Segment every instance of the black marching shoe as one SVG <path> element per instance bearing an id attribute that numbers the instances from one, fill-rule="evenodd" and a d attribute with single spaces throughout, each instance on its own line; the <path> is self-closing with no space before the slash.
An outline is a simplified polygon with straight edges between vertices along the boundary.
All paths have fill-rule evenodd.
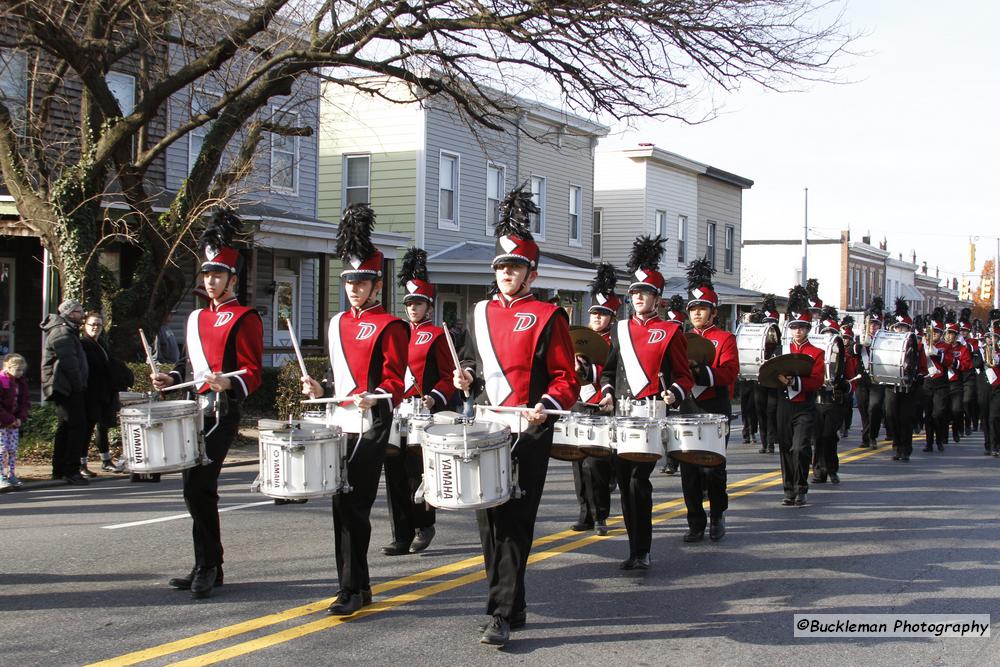
<path id="1" fill-rule="evenodd" d="M 356 593 L 352 594 L 341 589 L 336 599 L 328 608 L 328 614 L 341 616 L 353 614 L 365 606 L 372 604 L 372 598 L 371 589 L 365 589 L 360 593 Z"/>
<path id="2" fill-rule="evenodd" d="M 692 543 L 701 542 L 704 538 L 704 529 L 698 530 L 693 529 L 689 529 L 688 533 L 682 538 L 685 543 Z"/>
<path id="3" fill-rule="evenodd" d="M 82 477 L 87 478 L 95 478 L 97 475 L 92 471 L 88 468 L 86 464 L 81 465 L 79 472 Z"/>
<path id="4" fill-rule="evenodd" d="M 927 445 L 921 450 L 924 452 L 933 452 L 933 448 L 931 445 Z"/>
<path id="5" fill-rule="evenodd" d="M 409 553 L 418 553 L 428 548 L 436 533 L 434 525 L 426 528 L 417 529 L 415 538 L 409 549 Z"/>
<path id="6" fill-rule="evenodd" d="M 384 555 L 391 556 L 403 555 L 410 553 L 410 543 L 395 541 L 382 547 L 381 551 Z"/>
<path id="7" fill-rule="evenodd" d="M 993 450 L 992 455 L 994 457 L 1000 457 L 1000 450 Z"/>
<path id="8" fill-rule="evenodd" d="M 523 609 L 513 613 L 507 622 L 511 630 L 523 628 L 526 624 L 526 610 Z M 478 632 L 482 633 L 487 630 L 492 620 L 492 616 L 490 620 L 479 624 L 477 628 Z"/>
<path id="9" fill-rule="evenodd" d="M 710 519 L 709 536 L 711 541 L 719 541 L 724 537 L 726 532 L 724 515 L 721 515 L 714 519 Z"/>
<path id="10" fill-rule="evenodd" d="M 774 454 L 775 452 L 774 446 L 773 445 L 769 445 L 767 449 L 767 453 L 770 454 Z"/>
<path id="11" fill-rule="evenodd" d="M 801 492 L 796 496 L 795 501 L 795 506 L 799 507 L 807 505 L 807 492 Z"/>
<path id="12" fill-rule="evenodd" d="M 825 476 L 819 477 L 821 476 L 813 476 L 811 480 L 812 483 L 826 483 L 827 481 L 827 477 Z"/>
<path id="13" fill-rule="evenodd" d="M 80 486 L 89 485 L 89 479 L 84 478 L 81 474 L 77 473 L 74 475 L 69 475 L 63 478 L 65 482 L 70 485 L 78 485 Z"/>
<path id="14" fill-rule="evenodd" d="M 781 505 L 786 506 L 793 506 L 795 503 L 795 496 L 788 497 L 790 496 L 785 496 L 781 501 Z"/>
<path id="15" fill-rule="evenodd" d="M 766 454 L 768 451 L 768 449 L 766 445 L 762 445 L 758 451 L 758 453 L 762 454 Z"/>
<path id="16" fill-rule="evenodd" d="M 510 632 L 510 624 L 508 620 L 498 614 L 492 617 L 480 639 L 481 643 L 493 646 L 501 647 L 508 641 Z"/>
<path id="17" fill-rule="evenodd" d="M 193 598 L 198 599 L 203 599 L 209 597 L 217 579 L 218 567 L 196 567 L 190 586 L 190 590 Z"/>
<path id="18" fill-rule="evenodd" d="M 593 530 L 595 524 L 582 521 L 578 521 L 570 527 L 571 530 L 577 532 L 581 532 Z"/>
<path id="19" fill-rule="evenodd" d="M 642 570 L 648 570 L 651 564 L 650 555 L 647 553 L 636 557 L 635 560 L 635 569 Z"/>
<path id="20" fill-rule="evenodd" d="M 178 590 L 190 590 L 198 569 L 196 565 L 186 577 L 179 577 L 171 578 L 168 582 L 169 586 Z M 224 575 L 222 565 L 216 567 L 216 577 L 213 585 L 218 588 L 224 584 Z"/>
<path id="21" fill-rule="evenodd" d="M 596 522 L 596 533 L 600 536 L 604 536 L 608 535 L 609 530 L 606 521 L 601 520 Z"/>
<path id="22" fill-rule="evenodd" d="M 619 568 L 622 570 L 631 570 L 635 569 L 637 560 L 635 556 L 630 556 L 628 559 L 620 563 Z"/>
<path id="23" fill-rule="evenodd" d="M 838 473 L 833 472 L 829 474 L 829 478 L 831 483 L 835 485 L 840 483 L 840 479 Z"/>

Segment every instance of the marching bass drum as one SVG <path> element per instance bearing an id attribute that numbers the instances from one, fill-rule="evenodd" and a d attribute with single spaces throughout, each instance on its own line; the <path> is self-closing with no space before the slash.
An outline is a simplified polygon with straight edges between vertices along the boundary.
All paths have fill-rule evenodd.
<path id="1" fill-rule="evenodd" d="M 845 345 L 843 339 L 840 335 L 832 333 L 809 333 L 808 342 L 824 352 L 824 388 L 833 389 L 836 382 L 844 377 L 845 359 Z"/>
<path id="2" fill-rule="evenodd" d="M 781 333 L 776 323 L 741 323 L 735 333 L 739 360 L 739 378 L 745 380 L 757 380 L 761 364 L 779 353 L 781 349 Z"/>
<path id="3" fill-rule="evenodd" d="M 902 386 L 912 382 L 916 374 L 919 354 L 916 336 L 914 332 L 894 332 L 880 329 L 873 337 L 870 348 L 870 376 L 874 382 L 884 385 Z"/>

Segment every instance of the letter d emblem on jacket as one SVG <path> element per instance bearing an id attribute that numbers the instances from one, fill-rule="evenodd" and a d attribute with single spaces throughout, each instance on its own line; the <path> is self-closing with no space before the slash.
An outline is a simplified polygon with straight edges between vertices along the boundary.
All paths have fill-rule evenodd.
<path id="1" fill-rule="evenodd" d="M 425 345 L 431 341 L 433 337 L 433 334 L 429 332 L 418 332 L 415 342 L 416 345 Z"/>
<path id="2" fill-rule="evenodd" d="M 660 342 L 665 339 L 666 332 L 662 329 L 651 329 L 649 335 L 648 344 L 655 344 Z"/>
<path id="3" fill-rule="evenodd" d="M 370 338 L 378 328 L 373 324 L 369 323 L 362 323 L 358 325 L 358 332 L 355 340 L 364 340 Z"/>
<path id="4" fill-rule="evenodd" d="M 521 332 L 526 331 L 534 326 L 537 321 L 537 317 L 531 313 L 516 313 L 515 317 L 517 321 L 513 329 L 514 332 Z"/>

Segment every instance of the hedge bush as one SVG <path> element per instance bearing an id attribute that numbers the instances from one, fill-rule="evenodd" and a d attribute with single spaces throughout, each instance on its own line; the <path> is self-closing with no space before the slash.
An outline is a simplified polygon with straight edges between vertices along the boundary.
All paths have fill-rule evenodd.
<path id="1" fill-rule="evenodd" d="M 276 382 L 277 394 L 276 398 L 277 418 L 282 420 L 301 417 L 302 407 L 300 402 L 304 397 L 301 392 L 301 373 L 297 361 L 292 361 L 281 368 Z M 326 357 L 305 357 L 304 361 L 310 376 L 316 379 L 324 378 L 329 361 Z"/>
<path id="2" fill-rule="evenodd" d="M 245 415 L 253 417 L 274 417 L 276 401 L 276 386 L 279 380 L 279 368 L 265 367 L 262 370 L 262 385 L 243 403 L 243 410 Z M 143 392 L 152 391 L 152 386 L 149 378 L 150 372 L 148 364 L 142 363 L 128 363 L 137 380 L 130 391 Z M 174 368 L 160 365 L 160 369 L 166 373 Z"/>

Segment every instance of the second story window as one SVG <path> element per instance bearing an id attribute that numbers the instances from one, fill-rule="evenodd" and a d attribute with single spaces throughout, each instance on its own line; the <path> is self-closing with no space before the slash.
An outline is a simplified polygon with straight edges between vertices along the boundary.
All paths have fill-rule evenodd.
<path id="1" fill-rule="evenodd" d="M 602 237 L 603 209 L 595 209 L 593 217 L 592 238 L 592 257 L 596 259 L 601 257 L 602 251 Z"/>
<path id="2" fill-rule="evenodd" d="M 667 215 L 665 211 L 657 210 L 654 214 L 654 229 L 653 231 L 654 235 L 658 235 L 664 238 L 668 238 L 667 221 Z"/>
<path id="3" fill-rule="evenodd" d="M 204 140 L 211 128 L 213 122 L 209 121 L 202 125 L 195 128 L 188 133 L 189 147 L 189 170 L 193 167 L 200 153 Z M 211 108 L 219 102 L 221 95 L 217 93 L 203 90 L 198 90 L 193 92 L 191 99 L 191 117 L 208 112 Z"/>
<path id="4" fill-rule="evenodd" d="M 678 263 L 685 264 L 687 255 L 686 252 L 687 239 L 688 235 L 687 230 L 687 217 L 681 214 L 678 218 L 678 228 L 677 232 L 678 246 L 678 253 L 677 257 Z"/>
<path id="5" fill-rule="evenodd" d="M 27 58 L 25 53 L 8 49 L 0 49 L 0 98 L 10 113 L 15 131 L 21 134 L 24 130 L 27 96 Z"/>
<path id="6" fill-rule="evenodd" d="M 706 256 L 708 259 L 712 268 L 716 268 L 716 230 L 717 226 L 715 222 L 707 222 L 706 252 Z"/>
<path id="7" fill-rule="evenodd" d="M 734 251 L 735 231 L 733 226 L 727 225 L 725 228 L 725 247 L 724 268 L 725 272 L 732 273 L 734 269 Z"/>
<path id="8" fill-rule="evenodd" d="M 345 186 L 344 197 L 344 208 L 351 204 L 358 203 L 370 203 L 370 155 L 346 155 L 343 168 L 345 176 L 344 181 Z"/>
<path id="9" fill-rule="evenodd" d="M 486 236 L 492 236 L 494 232 L 493 227 L 499 220 L 499 206 L 505 194 L 505 169 L 503 166 L 490 163 L 487 166 L 487 202 L 486 213 L 487 217 L 486 232 Z"/>
<path id="10" fill-rule="evenodd" d="M 577 186 L 570 186 L 569 191 L 569 239 L 571 243 L 578 244 L 581 242 L 581 236 L 582 232 L 581 227 L 582 193 L 582 188 Z"/>
<path id="11" fill-rule="evenodd" d="M 271 133 L 270 180 L 271 188 L 293 194 L 298 191 L 298 165 L 299 137 Z M 299 113 L 275 110 L 272 114 L 272 121 L 284 126 L 295 127 L 299 125 Z"/>
<path id="12" fill-rule="evenodd" d="M 459 189 L 460 175 L 459 156 L 441 152 L 439 163 L 439 227 L 453 229 L 459 229 Z"/>
<path id="13" fill-rule="evenodd" d="M 542 239 L 544 239 L 545 225 L 545 202 L 546 180 L 544 177 L 532 176 L 530 181 L 532 198 L 536 205 L 539 209 L 539 213 L 530 215 L 531 229 L 532 233 Z"/>

